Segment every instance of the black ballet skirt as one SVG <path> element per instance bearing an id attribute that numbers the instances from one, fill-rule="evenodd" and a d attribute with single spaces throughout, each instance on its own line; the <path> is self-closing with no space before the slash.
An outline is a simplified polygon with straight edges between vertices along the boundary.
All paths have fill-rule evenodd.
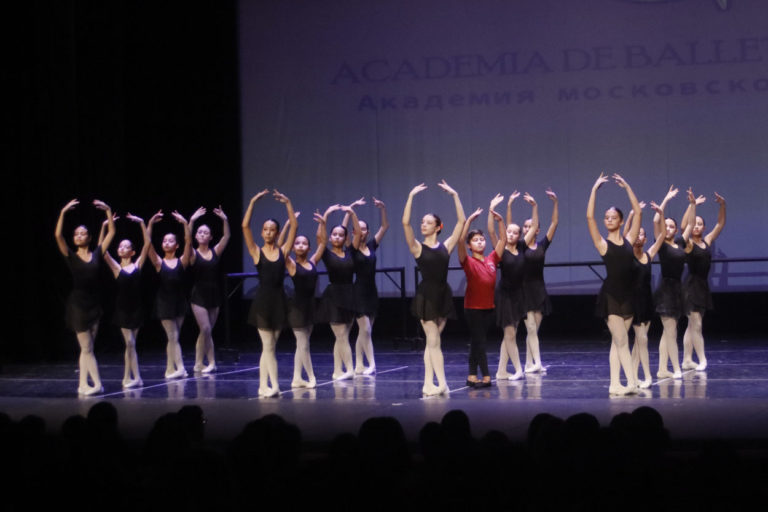
<path id="1" fill-rule="evenodd" d="M 315 323 L 316 311 L 316 302 L 315 293 L 317 282 L 317 271 L 315 266 L 310 260 L 311 269 L 308 270 L 298 263 L 296 263 L 296 271 L 292 278 L 294 286 L 294 291 L 293 295 L 289 301 L 289 308 L 288 319 L 290 327 L 295 329 L 311 327 Z"/>
<path id="2" fill-rule="evenodd" d="M 355 280 L 354 284 L 356 311 L 357 316 L 365 316 L 374 317 L 378 307 L 378 293 L 375 280 L 376 270 L 376 256 L 375 251 L 378 246 L 375 240 L 369 240 L 366 245 L 370 254 L 367 256 L 357 249 L 352 249 L 352 258 L 354 263 L 355 275 Z"/>
<path id="3" fill-rule="evenodd" d="M 143 316 L 141 300 L 141 274 L 140 269 L 136 268 L 130 274 L 121 268 L 116 280 L 117 290 L 113 319 L 113 323 L 121 328 L 130 329 L 137 329 L 143 324 Z"/>
<path id="4" fill-rule="evenodd" d="M 285 274 L 285 258 L 283 253 L 280 249 L 278 259 L 274 261 L 267 260 L 262 250 L 257 267 L 259 275 L 259 283 L 249 311 L 248 323 L 255 326 L 259 329 L 270 330 L 281 330 L 285 325 L 288 312 L 287 300 L 283 285 Z"/>
<path id="5" fill-rule="evenodd" d="M 65 317 L 67 326 L 75 332 L 83 332 L 87 331 L 97 324 L 102 314 L 102 309 L 100 303 L 99 290 L 100 265 L 102 256 L 99 250 L 91 253 L 91 262 L 85 262 L 72 251 L 68 251 L 66 261 L 71 273 L 73 281 L 73 288 L 67 299 Z"/>
<path id="6" fill-rule="evenodd" d="M 431 248 L 421 243 L 422 248 L 421 255 L 416 260 L 419 269 L 422 276 L 422 280 L 417 287 L 416 292 L 411 304 L 411 311 L 413 315 L 424 321 L 434 321 L 447 318 L 456 318 L 455 308 L 454 308 L 452 291 L 447 282 L 447 276 L 449 260 L 449 253 L 441 242 L 435 248 Z"/>
<path id="7" fill-rule="evenodd" d="M 345 251 L 344 256 L 340 257 L 335 254 L 329 248 L 324 251 L 322 259 L 328 272 L 329 284 L 322 294 L 320 306 L 317 313 L 318 321 L 330 323 L 351 323 L 354 319 L 356 314 L 355 291 L 353 283 L 354 265 L 349 251 Z"/>
<path id="8" fill-rule="evenodd" d="M 625 319 L 633 317 L 633 286 L 634 280 L 633 263 L 635 259 L 632 246 L 622 237 L 622 244 L 618 245 L 606 240 L 607 250 L 602 259 L 606 268 L 606 277 L 598 294 L 595 312 L 596 316 L 606 319 L 611 315 L 619 316 Z"/>
<path id="9" fill-rule="evenodd" d="M 495 306 L 497 325 L 503 328 L 507 326 L 517 326 L 526 315 L 525 300 L 523 288 L 524 269 L 525 255 L 524 257 L 525 243 L 521 241 L 518 245 L 518 254 L 516 255 L 505 249 L 500 264 L 501 278 L 496 288 L 495 299 Z"/>
<path id="10" fill-rule="evenodd" d="M 683 313 L 683 299 L 681 279 L 686 259 L 686 254 L 684 250 L 685 241 L 679 236 L 674 242 L 679 246 L 676 248 L 664 241 L 658 252 L 661 266 L 662 278 L 658 288 L 654 293 L 655 312 L 664 317 L 679 318 Z"/>
<path id="11" fill-rule="evenodd" d="M 653 296 L 651 288 L 651 258 L 646 252 L 645 254 L 648 259 L 647 263 L 643 264 L 636 257 L 633 263 L 635 280 L 634 281 L 633 306 L 634 313 L 633 320 L 633 325 L 640 325 L 651 321 L 655 313 L 654 308 Z"/>
<path id="12" fill-rule="evenodd" d="M 708 280 L 712 257 L 711 252 L 711 247 L 705 244 L 705 248 L 700 247 L 694 242 L 692 251 L 688 255 L 688 265 L 689 273 L 683 286 L 684 310 L 687 315 L 693 312 L 703 313 L 708 310 L 712 310 L 713 306 L 711 294 L 709 287 Z"/>
<path id="13" fill-rule="evenodd" d="M 221 277 L 219 273 L 219 258 L 214 250 L 210 251 L 212 256 L 210 260 L 205 260 L 195 248 L 196 255 L 195 262 L 192 266 L 193 282 L 190 303 L 209 309 L 220 307 L 222 303 L 222 294 Z"/>
<path id="14" fill-rule="evenodd" d="M 551 242 L 545 235 L 537 243 L 536 250 L 525 246 L 524 257 L 525 262 L 523 284 L 525 307 L 526 311 L 539 311 L 545 316 L 551 313 L 551 302 L 548 294 L 546 288 L 543 275 L 545 258 L 545 254 Z"/>
<path id="15" fill-rule="evenodd" d="M 184 267 L 178 259 L 175 267 L 171 268 L 167 265 L 165 259 L 163 259 L 158 273 L 159 283 L 155 303 L 155 316 L 159 319 L 175 319 L 186 316 L 188 305 L 185 292 Z"/>

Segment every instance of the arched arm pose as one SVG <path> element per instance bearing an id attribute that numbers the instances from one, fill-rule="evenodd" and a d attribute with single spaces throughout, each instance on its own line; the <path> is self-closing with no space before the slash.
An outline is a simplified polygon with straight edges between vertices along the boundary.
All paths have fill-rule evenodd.
<path id="1" fill-rule="evenodd" d="M 127 389 L 144 385 L 140 375 L 136 347 L 136 337 L 138 330 L 142 323 L 141 286 L 141 269 L 146 258 L 151 244 L 148 231 L 143 219 L 129 213 L 125 216 L 129 220 L 140 224 L 143 238 L 142 248 L 135 262 L 133 258 L 136 252 L 131 241 L 127 239 L 120 241 L 117 252 L 120 261 L 115 261 L 107 250 L 104 257 L 117 282 L 117 292 L 115 304 L 114 322 L 121 330 L 125 343 L 123 388 Z"/>
<path id="2" fill-rule="evenodd" d="M 283 285 L 287 257 L 294 242 L 297 229 L 297 222 L 292 204 L 289 198 L 277 190 L 273 190 L 272 197 L 285 205 L 288 217 L 288 232 L 283 245 L 279 245 L 279 224 L 273 219 L 268 219 L 262 224 L 261 235 L 263 244 L 261 248 L 254 240 L 250 225 L 254 206 L 257 201 L 269 193 L 267 188 L 252 196 L 242 222 L 242 228 L 247 247 L 259 274 L 259 283 L 249 312 L 248 323 L 257 328 L 262 345 L 262 351 L 259 364 L 260 383 L 258 393 L 259 397 L 273 397 L 279 395 L 279 389 L 276 353 L 276 344 L 288 314 L 288 304 Z"/>
<path id="3" fill-rule="evenodd" d="M 423 216 L 420 229 L 424 242 L 417 241 L 410 223 L 413 198 L 428 187 L 422 183 L 414 187 L 410 192 L 403 211 L 402 222 L 405 237 L 409 250 L 416 260 L 422 276 L 412 303 L 411 312 L 419 318 L 426 335 L 426 346 L 424 355 L 425 375 L 423 393 L 428 396 L 449 393 L 445 376 L 443 356 L 440 346 L 440 335 L 445 325 L 447 318 L 455 316 L 451 290 L 447 283 L 447 276 L 450 252 L 456 244 L 466 219 L 458 194 L 444 180 L 438 185 L 453 197 L 457 216 L 457 223 L 451 236 L 442 245 L 438 240 L 438 236 L 442 229 L 442 223 L 437 215 L 429 213 Z M 438 385 L 433 384 L 436 376 Z"/>
<path id="4" fill-rule="evenodd" d="M 704 202 L 703 195 L 695 199 L 691 189 L 688 189 L 689 206 L 685 216 L 686 222 L 686 232 L 690 231 L 690 239 L 686 248 L 688 255 L 688 276 L 684 284 L 685 312 L 688 318 L 688 325 L 683 337 L 683 361 L 682 365 L 684 369 L 706 370 L 708 364 L 706 359 L 702 326 L 705 312 L 713 307 L 708 280 L 711 263 L 712 253 L 711 246 L 722 231 L 726 221 L 726 202 L 722 196 L 715 192 L 715 200 L 719 205 L 718 217 L 716 225 L 708 234 L 704 235 L 705 229 L 705 223 L 703 218 L 696 215 L 696 206 Z M 694 349 L 698 360 L 698 364 L 693 361 L 693 355 Z"/>
<path id="5" fill-rule="evenodd" d="M 165 234 L 162 239 L 161 247 L 163 256 L 158 255 L 153 245 L 149 243 L 148 258 L 158 274 L 159 284 L 156 295 L 155 306 L 155 313 L 160 321 L 167 338 L 166 351 L 166 364 L 165 379 L 186 378 L 188 374 L 184 366 L 179 338 L 180 333 L 188 307 L 188 302 L 185 289 L 185 269 L 189 266 L 192 254 L 192 236 L 189 222 L 177 211 L 173 211 L 171 215 L 182 226 L 184 237 L 184 244 L 181 256 L 177 257 L 179 245 L 176 234 L 171 232 Z M 147 236 L 151 241 L 153 228 L 164 217 L 161 209 L 148 220 Z"/>
<path id="6" fill-rule="evenodd" d="M 588 202 L 586 217 L 589 232 L 593 243 L 606 265 L 606 278 L 598 295 L 597 313 L 604 318 L 611 333 L 612 341 L 609 359 L 610 373 L 609 393 L 613 395 L 622 395 L 636 392 L 636 379 L 628 346 L 628 330 L 632 320 L 633 255 L 632 247 L 640 228 L 642 214 L 638 201 L 628 183 L 618 174 L 612 175 L 614 182 L 626 191 L 632 208 L 636 213 L 626 240 L 621 231 L 624 216 L 618 208 L 612 207 L 605 211 L 604 224 L 608 234 L 606 238 L 601 237 L 595 218 L 595 203 L 597 190 L 610 179 L 601 173 L 593 185 Z M 623 369 L 627 380 L 627 386 L 620 385 L 620 369 Z"/>
<path id="7" fill-rule="evenodd" d="M 71 252 L 63 235 L 65 214 L 79 205 L 78 199 L 73 199 L 62 208 L 56 224 L 54 236 L 60 253 L 65 257 L 73 279 L 73 288 L 67 300 L 66 315 L 68 325 L 75 333 L 80 347 L 79 366 L 79 378 L 78 395 L 94 395 L 104 392 L 99 374 L 97 361 L 94 354 L 94 342 L 101 314 L 99 272 L 100 262 L 115 233 L 114 221 L 112 211 L 107 204 L 99 200 L 94 200 L 93 204 L 96 208 L 104 211 L 106 215 L 107 232 L 95 252 L 90 249 L 91 236 L 87 228 L 81 224 L 75 229 L 73 239 L 75 251 Z"/>
<path id="8" fill-rule="evenodd" d="M 354 208 L 357 206 L 362 206 L 366 204 L 365 198 L 362 197 L 348 205 L 346 205 L 350 208 Z M 346 210 L 341 225 L 347 230 L 350 217 L 350 213 Z M 354 246 L 354 240 L 353 236 L 348 236 L 345 243 L 346 247 Z"/>
<path id="9" fill-rule="evenodd" d="M 352 245 L 352 256 L 355 268 L 355 280 L 354 285 L 358 334 L 355 345 L 355 374 L 373 375 L 376 369 L 372 339 L 372 328 L 378 307 L 378 292 L 375 279 L 376 273 L 376 252 L 381 240 L 388 229 L 388 223 L 385 204 L 373 196 L 374 205 L 379 209 L 381 220 L 379 229 L 371 241 L 369 226 L 366 221 L 358 220 L 357 227 L 353 232 Z M 362 198 L 355 203 L 364 204 Z M 365 358 L 368 362 L 368 367 L 364 363 Z M 345 220 L 351 215 L 346 213 Z"/>
<path id="10" fill-rule="evenodd" d="M 285 244 L 287 234 L 291 225 L 289 217 L 283 225 L 278 236 L 277 245 L 281 247 Z M 300 213 L 299 211 L 295 211 L 294 216 L 298 220 Z"/>
<path id="11" fill-rule="evenodd" d="M 220 206 L 212 211 L 222 222 L 222 236 L 217 244 L 211 249 L 212 237 L 210 228 L 202 223 L 196 230 L 195 239 L 198 245 L 197 249 L 191 255 L 190 262 L 193 272 L 193 285 L 190 302 L 194 316 L 200 330 L 196 344 L 196 353 L 194 371 L 206 374 L 216 371 L 215 352 L 212 331 L 217 319 L 222 300 L 221 279 L 219 268 L 219 258 L 226 247 L 230 238 L 230 229 L 227 217 Z M 190 226 L 194 226 L 195 222 L 206 213 L 206 209 L 200 206 L 190 218 Z M 207 358 L 208 364 L 203 366 Z"/>
<path id="12" fill-rule="evenodd" d="M 540 240 L 535 239 L 539 235 L 540 225 L 537 204 L 530 194 L 526 193 L 523 198 L 532 206 L 531 217 L 524 222 L 522 231 L 525 244 L 523 248 L 524 257 L 523 270 L 523 290 L 525 313 L 524 322 L 526 329 L 526 341 L 525 372 L 532 373 L 547 371 L 541 360 L 538 332 L 544 316 L 550 312 L 551 306 L 544 279 L 544 266 L 546 252 L 551 242 L 550 233 L 553 237 L 559 221 L 558 197 L 548 188 L 546 194 L 554 203 L 552 221 L 546 236 Z"/>

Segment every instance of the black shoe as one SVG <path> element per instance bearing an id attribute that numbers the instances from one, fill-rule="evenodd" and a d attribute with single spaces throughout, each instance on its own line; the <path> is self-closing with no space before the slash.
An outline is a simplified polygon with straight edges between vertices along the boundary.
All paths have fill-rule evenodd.
<path id="1" fill-rule="evenodd" d="M 477 387 L 480 383 L 479 381 L 473 381 L 467 380 L 465 384 L 466 384 L 467 387 L 473 388 Z"/>
<path id="2" fill-rule="evenodd" d="M 480 388 L 486 388 L 491 387 L 492 384 L 490 380 L 488 381 L 483 381 L 477 382 L 475 387 Z"/>

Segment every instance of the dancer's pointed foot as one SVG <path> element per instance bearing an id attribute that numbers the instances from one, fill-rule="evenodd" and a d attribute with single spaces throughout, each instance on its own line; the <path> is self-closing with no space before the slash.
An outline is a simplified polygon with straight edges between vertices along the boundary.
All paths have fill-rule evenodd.
<path id="1" fill-rule="evenodd" d="M 355 376 L 353 371 L 346 371 L 348 372 L 338 373 L 334 373 L 332 376 L 333 380 L 344 380 L 351 379 Z"/>
<path id="2" fill-rule="evenodd" d="M 307 383 L 307 387 L 310 388 L 315 388 L 316 386 L 316 379 L 314 375 L 310 376 L 308 381 Z"/>
<path id="3" fill-rule="evenodd" d="M 524 376 L 524 372 L 519 370 L 516 373 L 512 374 L 507 378 L 512 381 L 513 381 L 522 379 Z"/>
<path id="4" fill-rule="evenodd" d="M 431 396 L 435 395 L 438 388 L 433 384 L 433 383 L 429 382 L 423 385 L 422 391 L 423 395 L 427 396 Z"/>
<path id="5" fill-rule="evenodd" d="M 639 382 L 639 387 L 642 389 L 649 389 L 652 384 L 652 379 L 650 378 L 646 378 L 646 379 Z"/>
<path id="6" fill-rule="evenodd" d="M 625 396 L 634 392 L 631 388 L 618 384 L 620 385 L 611 385 L 609 388 L 609 395 L 614 396 Z"/>
<path id="7" fill-rule="evenodd" d="M 125 389 L 129 389 L 143 386 L 143 382 L 141 378 L 135 378 L 137 379 L 129 380 L 123 380 L 122 387 Z"/>
<path id="8" fill-rule="evenodd" d="M 275 387 L 276 388 L 264 387 L 260 387 L 258 393 L 259 397 L 265 398 L 269 398 L 276 397 L 280 394 L 279 388 Z"/>
<path id="9" fill-rule="evenodd" d="M 209 374 L 217 371 L 217 367 L 214 361 L 207 366 L 205 367 L 200 371 L 204 374 Z"/>
<path id="10" fill-rule="evenodd" d="M 696 368 L 697 367 L 696 363 L 692 360 L 684 360 L 681 365 L 682 370 L 691 370 Z"/>
<path id="11" fill-rule="evenodd" d="M 534 373 L 541 372 L 543 367 L 539 364 L 533 364 L 535 365 L 527 366 L 524 372 L 529 373 Z"/>
<path id="12" fill-rule="evenodd" d="M 165 379 L 170 380 L 181 378 L 184 378 L 188 377 L 188 374 L 184 367 L 181 368 L 175 371 L 170 372 L 166 372 L 165 377 Z"/>
<path id="13" fill-rule="evenodd" d="M 675 379 L 682 379 L 682 373 L 681 371 L 677 371 L 672 374 L 672 377 Z"/>
<path id="14" fill-rule="evenodd" d="M 294 388 L 305 388 L 309 387 L 309 382 L 306 381 L 302 379 L 294 379 L 291 383 L 291 387 Z"/>
<path id="15" fill-rule="evenodd" d="M 707 362 L 705 358 L 702 362 L 695 367 L 696 371 L 705 371 L 707 368 Z"/>
<path id="16" fill-rule="evenodd" d="M 376 369 L 375 365 L 371 365 L 363 371 L 363 374 L 368 376 L 377 374 L 376 373 Z"/>
<path id="17" fill-rule="evenodd" d="M 657 377 L 660 379 L 665 379 L 674 378 L 674 374 L 666 369 L 662 369 L 657 372 Z"/>

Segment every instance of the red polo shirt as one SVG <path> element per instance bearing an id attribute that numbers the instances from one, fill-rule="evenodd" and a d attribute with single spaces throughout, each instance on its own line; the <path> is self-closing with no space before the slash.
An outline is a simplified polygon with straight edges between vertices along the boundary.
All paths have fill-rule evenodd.
<path id="1" fill-rule="evenodd" d="M 496 269 L 500 259 L 494 250 L 481 261 L 469 254 L 462 265 L 466 275 L 467 283 L 463 306 L 467 309 L 494 309 L 494 292 L 496 280 Z"/>

